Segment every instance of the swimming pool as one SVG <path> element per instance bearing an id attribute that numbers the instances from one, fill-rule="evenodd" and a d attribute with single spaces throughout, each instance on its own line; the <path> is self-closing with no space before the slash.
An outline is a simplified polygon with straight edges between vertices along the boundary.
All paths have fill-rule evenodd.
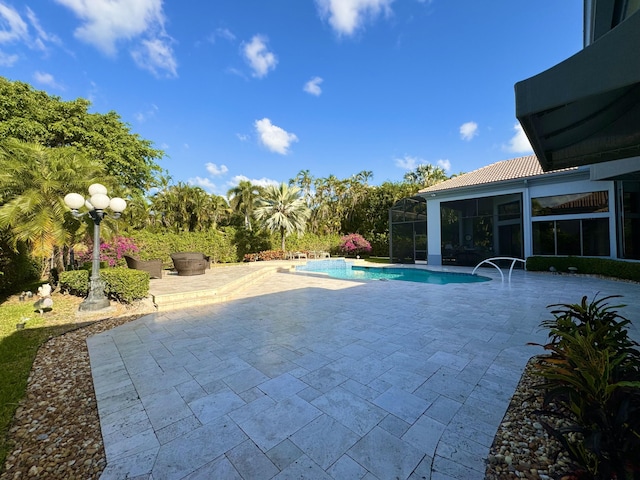
<path id="1" fill-rule="evenodd" d="M 306 265 L 297 266 L 296 271 L 305 272 L 324 273 L 334 278 L 357 280 L 396 280 L 423 283 L 438 284 L 461 283 L 475 283 L 489 281 L 490 278 L 472 274 L 449 272 L 441 272 L 418 268 L 380 267 L 359 266 L 353 265 L 353 262 L 348 262 L 343 259 L 309 261 Z"/>

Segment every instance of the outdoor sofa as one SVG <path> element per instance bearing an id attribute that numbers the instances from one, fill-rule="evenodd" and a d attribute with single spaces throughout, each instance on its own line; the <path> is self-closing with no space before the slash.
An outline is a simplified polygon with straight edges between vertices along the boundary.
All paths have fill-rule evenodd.
<path id="1" fill-rule="evenodd" d="M 198 252 L 178 252 L 171 255 L 174 265 L 176 271 L 179 276 L 187 276 L 204 274 L 206 269 L 210 267 L 210 257 Z"/>
<path id="2" fill-rule="evenodd" d="M 151 278 L 162 278 L 162 260 L 159 259 L 155 260 L 142 260 L 126 255 L 124 255 L 128 268 L 133 269 L 144 271 L 148 273 Z"/>

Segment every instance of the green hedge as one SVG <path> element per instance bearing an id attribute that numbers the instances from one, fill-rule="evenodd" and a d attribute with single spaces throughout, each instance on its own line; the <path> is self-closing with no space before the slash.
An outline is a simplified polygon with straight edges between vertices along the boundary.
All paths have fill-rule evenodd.
<path id="1" fill-rule="evenodd" d="M 634 281 L 640 281 L 640 262 L 634 262 L 617 260 L 605 258 L 581 257 L 559 257 L 533 256 L 527 258 L 526 267 L 528 271 L 549 271 L 551 267 L 560 272 L 569 272 L 569 267 L 576 267 L 579 274 L 593 274 Z"/>
<path id="2" fill-rule="evenodd" d="M 147 297 L 149 292 L 149 282 L 150 278 L 147 272 L 125 268 L 118 267 L 105 269 L 100 271 L 100 277 L 105 283 L 105 294 L 110 298 L 119 302 L 131 303 L 135 300 L 141 299 Z M 86 270 L 76 270 L 72 271 L 61 272 L 59 279 L 61 291 L 80 296 L 87 296 L 90 284 L 90 272 Z"/>
<path id="3" fill-rule="evenodd" d="M 139 258 L 144 260 L 157 259 L 162 259 L 164 268 L 171 268 L 173 264 L 170 255 L 177 252 L 188 252 L 192 251 L 201 252 L 210 257 L 214 263 L 226 263 L 238 261 L 237 249 L 233 241 L 234 232 L 228 233 L 213 230 L 204 232 L 162 233 L 152 233 L 145 231 L 138 231 L 128 234 L 134 241 L 139 250 L 138 254 Z"/>

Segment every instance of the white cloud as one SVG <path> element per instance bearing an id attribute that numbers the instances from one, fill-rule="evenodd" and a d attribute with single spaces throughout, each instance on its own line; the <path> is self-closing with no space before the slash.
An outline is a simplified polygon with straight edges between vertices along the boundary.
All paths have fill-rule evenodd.
<path id="1" fill-rule="evenodd" d="M 48 43 L 61 44 L 60 40 L 54 35 L 49 34 L 42 28 L 38 19 L 34 13 L 30 8 L 26 7 L 26 16 L 30 23 L 27 23 L 16 9 L 0 2 L 0 45 L 8 45 L 16 43 L 24 43 L 29 49 L 46 52 Z M 11 67 L 19 60 L 19 55 L 10 53 L 0 50 L 0 66 Z M 36 34 L 30 34 L 29 25 L 30 24 Z"/>
<path id="2" fill-rule="evenodd" d="M 304 86 L 303 90 L 308 93 L 312 95 L 317 96 L 321 95 L 322 91 L 320 85 L 324 80 L 320 77 L 316 76 L 307 82 Z"/>
<path id="3" fill-rule="evenodd" d="M 164 0 L 54 0 L 58 3 L 70 9 L 82 21 L 82 25 L 75 30 L 75 37 L 94 46 L 109 56 L 115 56 L 117 52 L 117 43 L 127 41 L 137 41 L 138 37 L 146 36 L 131 51 L 134 60 L 140 67 L 158 75 L 159 71 L 166 71 L 169 76 L 175 76 L 177 65 L 171 45 L 172 40 L 164 30 L 165 18 L 162 6 Z"/>
<path id="4" fill-rule="evenodd" d="M 61 40 L 54 34 L 50 34 L 45 31 L 42 27 L 37 17 L 33 11 L 27 6 L 27 16 L 33 28 L 37 32 L 37 37 L 35 41 L 36 47 L 37 48 L 44 51 L 46 48 L 45 43 L 47 42 L 52 43 L 58 45 L 62 44 Z"/>
<path id="5" fill-rule="evenodd" d="M 416 169 L 419 165 L 425 165 L 429 163 L 425 160 L 421 158 L 408 155 L 403 156 L 405 157 L 394 159 L 394 162 L 397 167 L 407 171 L 412 171 Z M 436 165 L 440 167 L 447 172 L 451 170 L 451 162 L 447 159 L 441 159 L 436 162 Z"/>
<path id="6" fill-rule="evenodd" d="M 437 161 L 437 166 L 441 167 L 445 172 L 449 172 L 451 169 L 451 162 L 447 159 L 441 159 Z"/>
<path id="7" fill-rule="evenodd" d="M 34 73 L 34 80 L 38 83 L 48 86 L 55 89 L 64 90 L 64 86 L 63 86 L 57 82 L 52 74 L 38 71 Z"/>
<path id="8" fill-rule="evenodd" d="M 134 115 L 134 116 L 139 123 L 142 123 L 151 118 L 155 116 L 159 109 L 157 105 L 153 104 L 152 104 L 148 110 L 144 112 L 139 112 Z"/>
<path id="9" fill-rule="evenodd" d="M 28 26 L 16 10 L 0 2 L 0 44 L 9 43 L 17 41 L 28 41 L 29 37 L 28 32 Z"/>
<path id="10" fill-rule="evenodd" d="M 213 193 L 216 191 L 217 187 L 210 179 L 197 176 L 188 179 L 188 183 L 192 185 L 198 186 L 202 188 L 209 193 Z"/>
<path id="11" fill-rule="evenodd" d="M 211 175 L 216 176 L 220 176 L 228 172 L 228 168 L 227 166 L 223 164 L 219 166 L 213 163 L 210 163 L 210 162 L 205 165 L 207 170 Z"/>
<path id="12" fill-rule="evenodd" d="M 406 154 L 403 158 L 398 158 L 394 159 L 395 165 L 400 168 L 409 171 L 414 170 L 418 165 L 426 163 L 424 160 L 417 157 L 413 157 Z"/>
<path id="13" fill-rule="evenodd" d="M 269 118 L 265 118 L 255 121 L 254 125 L 256 130 L 259 135 L 260 142 L 271 151 L 285 155 L 287 154 L 292 142 L 297 142 L 298 138 L 295 134 L 287 132 L 282 128 L 272 124 Z"/>
<path id="14" fill-rule="evenodd" d="M 218 28 L 216 31 L 216 36 L 223 38 L 229 41 L 235 41 L 236 37 L 229 29 L 225 28 Z"/>
<path id="15" fill-rule="evenodd" d="M 531 153 L 533 150 L 529 141 L 520 123 L 515 123 L 513 127 L 516 133 L 514 135 L 509 141 L 508 144 L 503 146 L 503 149 L 507 151 L 507 152 L 521 154 L 527 153 Z"/>
<path id="16" fill-rule="evenodd" d="M 471 121 L 465 123 L 460 126 L 460 136 L 462 140 L 469 141 L 474 137 L 478 135 L 478 123 Z"/>
<path id="17" fill-rule="evenodd" d="M 11 67 L 19 60 L 19 56 L 14 54 L 7 54 L 1 51 L 0 52 L 0 67 Z"/>
<path id="18" fill-rule="evenodd" d="M 389 15 L 392 12 L 390 6 L 394 0 L 315 0 L 321 16 L 328 19 L 330 24 L 339 35 L 351 35 L 362 27 L 367 19 L 373 20 L 381 14 Z"/>
<path id="19" fill-rule="evenodd" d="M 246 134 L 242 134 L 238 133 L 236 135 L 239 140 L 243 142 L 245 142 L 249 140 L 250 136 Z"/>
<path id="20" fill-rule="evenodd" d="M 177 63 L 170 43 L 171 39 L 167 37 L 164 38 L 155 38 L 148 40 L 142 40 L 140 45 L 131 51 L 132 57 L 137 65 L 141 68 L 149 71 L 156 76 L 161 76 L 159 72 L 164 71 L 168 77 L 177 77 Z"/>
<path id="21" fill-rule="evenodd" d="M 254 77 L 260 78 L 266 76 L 269 71 L 275 69 L 278 61 L 274 53 L 270 52 L 267 47 L 268 40 L 265 36 L 259 35 L 255 35 L 250 42 L 243 45 L 243 52 L 246 60 L 252 68 Z"/>
<path id="22" fill-rule="evenodd" d="M 226 184 L 231 187 L 236 186 L 242 181 L 249 181 L 253 185 L 264 187 L 271 185 L 279 186 L 281 182 L 263 177 L 260 179 L 251 179 L 243 175 L 238 175 L 231 178 L 232 179 Z"/>

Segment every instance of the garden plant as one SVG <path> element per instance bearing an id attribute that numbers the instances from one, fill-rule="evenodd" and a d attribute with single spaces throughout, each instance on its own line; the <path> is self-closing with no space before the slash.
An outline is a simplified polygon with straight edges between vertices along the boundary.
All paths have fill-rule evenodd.
<path id="1" fill-rule="evenodd" d="M 627 330 L 630 321 L 617 312 L 625 305 L 610 305 L 609 301 L 619 296 L 609 296 L 589 301 L 585 295 L 580 303 L 549 305 L 553 319 L 544 321 L 541 325 L 549 330 L 549 342 L 542 347 L 550 354 L 541 358 L 536 372 L 544 381 L 538 386 L 544 390 L 543 408 L 539 413 L 545 429 L 563 445 L 574 463 L 571 475 L 578 479 L 619 480 L 640 478 L 640 353 L 638 343 L 629 338 Z"/>

